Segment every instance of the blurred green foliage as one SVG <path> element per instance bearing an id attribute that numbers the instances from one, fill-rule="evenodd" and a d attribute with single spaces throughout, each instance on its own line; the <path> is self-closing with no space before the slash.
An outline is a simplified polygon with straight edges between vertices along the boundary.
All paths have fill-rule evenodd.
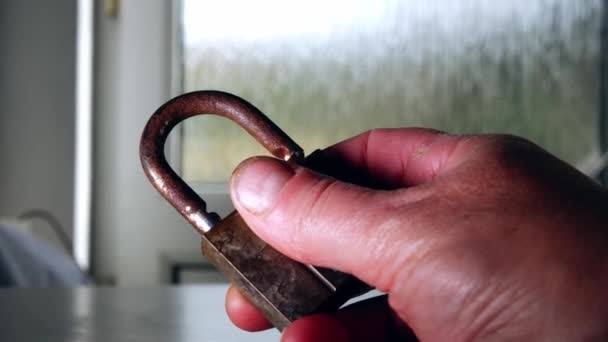
<path id="1" fill-rule="evenodd" d="M 538 15 L 525 19 L 507 13 L 500 22 L 483 25 L 483 18 L 463 18 L 462 29 L 446 31 L 434 22 L 412 22 L 406 1 L 400 3 L 378 29 L 343 32 L 320 40 L 303 39 L 256 41 L 207 41 L 186 49 L 185 70 L 185 90 L 216 89 L 237 94 L 256 105 L 309 152 L 372 128 L 415 126 L 430 127 L 456 133 L 502 132 L 527 137 L 569 162 L 578 163 L 597 146 L 596 124 L 599 98 L 599 37 L 601 1 L 562 1 L 544 1 Z M 248 156 L 265 153 L 245 132 L 228 120 L 206 116 L 186 121 L 183 133 L 183 175 L 190 180 L 206 182 L 224 182 L 234 167 Z"/>

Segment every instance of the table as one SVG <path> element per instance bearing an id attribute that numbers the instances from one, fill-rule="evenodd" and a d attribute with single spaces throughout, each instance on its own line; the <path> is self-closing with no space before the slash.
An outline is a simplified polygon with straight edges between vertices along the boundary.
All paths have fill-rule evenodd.
<path id="1" fill-rule="evenodd" d="M 22 342 L 37 341 L 134 341 L 169 341 L 173 342 L 206 341 L 278 341 L 280 336 L 277 330 L 255 333 L 242 332 L 231 324 L 224 310 L 224 297 L 228 284 L 215 284 L 172 287 L 134 288 L 100 288 L 90 287 L 55 289 L 0 289 L 0 341 L 17 341 Z"/>

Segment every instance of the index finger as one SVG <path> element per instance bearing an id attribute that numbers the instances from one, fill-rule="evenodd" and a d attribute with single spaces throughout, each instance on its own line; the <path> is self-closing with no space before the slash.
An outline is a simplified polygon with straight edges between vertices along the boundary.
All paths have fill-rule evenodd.
<path id="1" fill-rule="evenodd" d="M 465 141 L 462 136 L 450 135 L 437 130 L 418 128 L 401 128 L 399 129 L 374 129 L 338 143 L 311 155 L 306 161 L 306 165 L 314 170 L 348 182 L 375 189 L 392 189 L 417 185 L 434 179 L 444 167 L 448 166 L 448 162 L 451 157 L 459 152 L 460 142 Z"/>

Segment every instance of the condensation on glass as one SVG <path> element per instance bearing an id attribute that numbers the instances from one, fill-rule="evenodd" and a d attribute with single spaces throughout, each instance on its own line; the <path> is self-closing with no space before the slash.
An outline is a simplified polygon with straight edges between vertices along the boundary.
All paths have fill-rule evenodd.
<path id="1" fill-rule="evenodd" d="M 505 1 L 483 0 L 434 1 L 424 0 L 396 1 L 359 0 L 286 2 L 281 0 L 249 1 L 183 0 L 184 90 L 217 89 L 237 94 L 255 104 L 309 152 L 372 128 L 387 127 L 423 126 L 459 133 L 497 132 L 517 134 L 528 138 L 575 165 L 596 152 L 597 138 L 596 125 L 599 102 L 599 35 L 602 0 L 513 0 Z M 190 180 L 209 183 L 224 182 L 237 164 L 249 156 L 266 153 L 233 123 L 210 117 L 189 119 L 185 124 L 182 144 L 183 176 Z"/>

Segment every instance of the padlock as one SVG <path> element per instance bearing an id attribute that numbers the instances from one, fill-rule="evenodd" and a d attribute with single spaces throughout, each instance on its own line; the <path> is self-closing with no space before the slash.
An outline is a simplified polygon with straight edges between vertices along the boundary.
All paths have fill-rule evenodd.
<path id="1" fill-rule="evenodd" d="M 140 144 L 140 157 L 145 174 L 156 189 L 202 236 L 202 253 L 250 300 L 277 329 L 281 330 L 298 318 L 315 313 L 335 311 L 350 299 L 366 292 L 371 288 L 353 276 L 332 270 L 299 263 L 280 253 L 255 235 L 236 211 L 222 220 L 217 214 L 207 212 L 206 204 L 170 167 L 164 155 L 165 141 L 171 130 L 180 122 L 190 117 L 203 114 L 211 114 L 227 117 L 242 127 L 276 157 L 289 162 L 301 164 L 305 162 L 303 150 L 256 107 L 237 96 L 218 91 L 197 91 L 176 97 L 162 106 L 152 115 L 144 129 Z"/>

